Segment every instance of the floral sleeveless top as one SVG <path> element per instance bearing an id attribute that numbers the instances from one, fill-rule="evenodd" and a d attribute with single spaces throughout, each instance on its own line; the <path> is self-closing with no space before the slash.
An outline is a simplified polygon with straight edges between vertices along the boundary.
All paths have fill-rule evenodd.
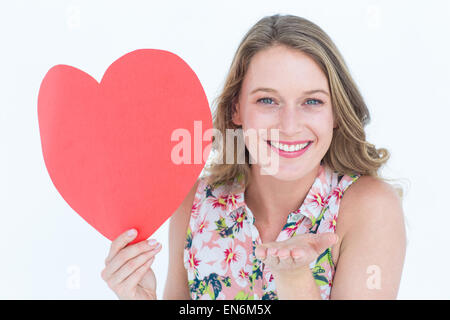
<path id="1" fill-rule="evenodd" d="M 245 204 L 242 176 L 235 178 L 233 185 L 222 184 L 208 185 L 201 177 L 194 199 L 184 249 L 184 263 L 188 276 L 188 285 L 192 299 L 253 299 L 278 299 L 273 276 L 260 260 L 255 258 L 254 250 L 257 245 L 262 243 L 257 229 L 254 224 L 255 220 L 252 212 Z M 322 164 L 317 176 L 302 205 L 295 211 L 290 213 L 276 241 L 283 241 L 297 234 L 335 232 L 340 202 L 344 192 L 352 183 L 358 179 L 359 175 L 341 176 Z M 322 252 L 310 265 L 313 276 L 320 289 L 322 299 L 329 299 L 335 270 L 331 255 L 331 247 Z"/>

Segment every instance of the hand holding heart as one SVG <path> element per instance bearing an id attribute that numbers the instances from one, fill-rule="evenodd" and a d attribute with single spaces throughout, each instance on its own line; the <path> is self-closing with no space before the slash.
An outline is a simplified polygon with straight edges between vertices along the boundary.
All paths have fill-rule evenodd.
<path id="1" fill-rule="evenodd" d="M 322 252 L 336 243 L 339 237 L 336 234 L 330 232 L 319 234 L 304 234 L 296 235 L 284 241 L 277 241 L 264 244 L 257 246 L 255 250 L 255 254 L 257 258 L 262 260 L 269 268 L 274 277 L 280 276 L 287 277 L 294 277 L 298 274 L 309 270 L 309 264 L 317 258 Z"/>
<path id="2" fill-rule="evenodd" d="M 136 243 L 148 238 L 171 216 L 186 196 L 202 170 L 212 145 L 204 147 L 202 142 L 211 140 L 203 134 L 212 128 L 212 118 L 207 97 L 197 76 L 185 61 L 171 52 L 154 49 L 140 49 L 126 54 L 111 64 L 99 82 L 83 71 L 68 65 L 56 65 L 49 70 L 42 81 L 38 98 L 38 118 L 44 161 L 54 186 L 74 211 L 99 232 L 112 241 L 127 229 L 134 228 L 139 232 L 132 243 Z M 181 151 L 188 162 L 178 162 Z M 195 145 L 191 153 L 191 140 Z"/>
<path id="3" fill-rule="evenodd" d="M 156 255 L 161 249 L 161 244 L 152 239 L 129 245 L 137 236 L 136 230 L 132 229 L 118 236 L 111 244 L 111 247 L 108 255 L 105 260 L 105 267 L 102 271 L 101 276 L 102 278 L 121 300 L 156 300 L 156 277 L 151 267 Z"/>

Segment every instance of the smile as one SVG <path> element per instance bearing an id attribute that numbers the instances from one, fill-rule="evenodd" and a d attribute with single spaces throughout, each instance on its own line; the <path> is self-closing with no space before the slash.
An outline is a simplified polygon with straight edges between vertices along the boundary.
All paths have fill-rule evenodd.
<path id="1" fill-rule="evenodd" d="M 284 157 L 290 158 L 297 157 L 303 154 L 309 147 L 312 143 L 312 141 L 301 141 L 298 143 L 281 143 L 273 141 L 267 141 L 268 145 L 269 145 L 280 155 Z"/>

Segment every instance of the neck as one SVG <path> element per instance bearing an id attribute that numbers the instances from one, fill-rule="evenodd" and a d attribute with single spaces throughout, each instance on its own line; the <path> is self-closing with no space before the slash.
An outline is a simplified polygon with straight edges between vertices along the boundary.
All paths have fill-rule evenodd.
<path id="1" fill-rule="evenodd" d="M 296 180 L 288 181 L 281 180 L 269 175 L 261 175 L 259 167 L 252 164 L 250 182 L 245 191 L 245 201 L 257 220 L 262 223 L 267 223 L 279 219 L 284 220 L 288 214 L 298 209 L 303 202 L 312 186 L 320 168 L 320 164 L 304 176 Z"/>

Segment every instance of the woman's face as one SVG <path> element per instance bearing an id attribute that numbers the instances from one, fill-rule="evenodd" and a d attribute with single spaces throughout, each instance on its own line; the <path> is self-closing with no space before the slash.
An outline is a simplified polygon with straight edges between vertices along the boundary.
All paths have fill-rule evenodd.
<path id="1" fill-rule="evenodd" d="M 313 59 L 300 51 L 282 46 L 275 46 L 259 52 L 252 59 L 243 82 L 233 118 L 234 123 L 242 126 L 244 133 L 252 131 L 258 133 L 256 138 L 258 149 L 249 137 L 245 135 L 245 144 L 252 158 L 256 160 L 256 165 L 261 166 L 260 155 L 265 153 L 271 160 L 277 159 L 277 169 L 273 176 L 282 180 L 295 180 L 301 178 L 318 166 L 328 149 L 332 140 L 334 123 L 330 95 L 327 78 Z M 278 129 L 278 140 L 285 145 L 270 144 L 276 137 L 270 129 Z M 287 147 L 287 143 L 295 143 L 294 147 Z M 261 136 L 259 132 L 267 132 Z"/>

